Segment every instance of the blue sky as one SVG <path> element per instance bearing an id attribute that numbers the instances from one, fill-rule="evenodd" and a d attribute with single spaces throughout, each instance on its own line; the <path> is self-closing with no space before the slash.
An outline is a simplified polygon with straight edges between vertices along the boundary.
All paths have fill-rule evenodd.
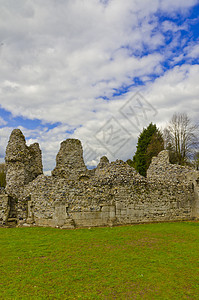
<path id="1" fill-rule="evenodd" d="M 60 142 L 70 137 L 78 138 L 82 141 L 87 165 L 94 166 L 102 155 L 107 155 L 110 160 L 131 158 L 134 152 L 140 130 L 151 122 L 156 123 L 161 129 L 165 126 L 175 112 L 186 112 L 194 122 L 198 122 L 199 104 L 199 87 L 198 83 L 199 71 L 199 1 L 171 0 L 139 0 L 114 0 L 106 1 L 94 0 L 42 1 L 36 0 L 6 1 L 0 0 L 1 7 L 0 16 L 0 55 L 1 61 L 0 84 L 0 157 L 3 162 L 7 141 L 13 128 L 20 128 L 26 137 L 28 144 L 39 141 L 43 156 L 44 169 L 48 172 L 53 169 Z M 126 111 L 121 113 L 123 106 Z M 131 115 L 126 114 L 130 109 Z"/>

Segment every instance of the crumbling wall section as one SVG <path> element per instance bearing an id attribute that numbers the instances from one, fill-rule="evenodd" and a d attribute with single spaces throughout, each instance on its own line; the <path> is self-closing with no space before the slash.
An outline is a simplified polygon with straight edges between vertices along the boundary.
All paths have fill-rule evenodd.
<path id="1" fill-rule="evenodd" d="M 195 171 L 191 168 L 187 166 L 183 166 L 169 163 L 169 154 L 168 150 L 163 150 L 156 156 L 152 158 L 152 161 L 147 171 L 147 178 L 154 181 L 160 181 L 164 182 L 167 181 L 168 183 L 177 182 L 186 182 L 190 179 L 190 174 L 198 171 Z"/>
<path id="2" fill-rule="evenodd" d="M 87 169 L 84 162 L 83 157 L 83 151 L 81 143 L 78 139 L 67 139 L 61 143 L 60 149 L 57 155 L 56 160 L 56 166 L 54 170 L 52 172 L 52 176 L 58 177 L 60 178 L 64 178 L 68 180 L 77 180 L 80 175 L 86 173 Z"/>
<path id="3" fill-rule="evenodd" d="M 4 194 L 0 194 L 0 226 L 5 225 L 6 222 L 9 214 L 8 196 L 9 195 Z"/>
<path id="4" fill-rule="evenodd" d="M 25 138 L 23 134 L 20 129 L 16 129 L 12 131 L 6 150 L 6 155 L 5 159 L 6 163 L 6 190 L 7 194 L 8 194 L 14 198 L 19 199 L 21 198 L 21 194 L 23 194 L 24 185 L 25 185 L 32 181 L 39 175 L 43 173 L 42 158 L 41 151 L 37 142 L 33 144 L 28 147 L 26 144 Z"/>
<path id="5" fill-rule="evenodd" d="M 175 190 L 180 186 L 185 189 L 189 190 L 190 186 L 194 195 L 192 203 L 191 202 L 192 208 L 192 215 L 191 213 L 192 218 L 199 218 L 199 172 L 190 167 L 172 164 L 169 163 L 169 152 L 166 150 L 162 150 L 157 157 L 153 157 L 151 163 L 147 172 L 147 178 L 152 181 L 157 183 L 162 184 L 162 189 L 164 192 L 165 185 L 171 187 L 173 186 Z M 182 200 L 183 203 L 183 197 Z"/>

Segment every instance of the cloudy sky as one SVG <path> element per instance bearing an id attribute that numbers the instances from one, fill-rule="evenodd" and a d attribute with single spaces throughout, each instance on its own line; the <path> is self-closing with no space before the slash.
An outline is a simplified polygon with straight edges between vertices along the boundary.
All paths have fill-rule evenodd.
<path id="1" fill-rule="evenodd" d="M 0 158 L 4 161 L 5 149 L 11 131 L 15 128 L 20 128 L 26 137 L 28 145 L 34 142 L 39 142 L 43 155 L 44 171 L 52 170 L 55 165 L 55 158 L 59 148 L 60 142 L 68 138 L 79 138 L 83 143 L 85 159 L 88 166 L 93 167 L 102 155 L 107 155 L 110 160 L 132 158 L 136 145 L 139 132 L 151 122 L 155 123 L 162 129 L 175 112 L 186 112 L 194 122 L 198 122 L 199 103 L 199 1 L 194 0 L 58 0 L 0 0 Z"/>

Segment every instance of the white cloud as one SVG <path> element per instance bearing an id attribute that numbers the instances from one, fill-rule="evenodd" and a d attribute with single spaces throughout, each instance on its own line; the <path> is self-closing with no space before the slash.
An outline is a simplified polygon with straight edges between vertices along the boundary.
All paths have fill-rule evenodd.
<path id="1" fill-rule="evenodd" d="M 164 1 L 166 0 L 161 0 L 160 2 L 160 6 L 163 11 L 166 11 L 170 13 L 175 13 L 176 9 L 181 11 L 182 13 L 184 10 L 184 13 L 188 11 L 186 9 L 191 7 L 197 4 L 199 2 L 196 0 L 188 0 L 190 1 L 182 0 L 178 0 L 172 1 L 174 0 L 170 0 Z"/>
<path id="2" fill-rule="evenodd" d="M 164 32 L 169 31 L 176 32 L 182 30 L 186 30 L 187 32 L 188 28 L 188 25 L 186 23 L 180 26 L 176 25 L 174 22 L 168 21 L 164 21 L 162 25 L 163 31 L 166 31 Z"/>
<path id="3" fill-rule="evenodd" d="M 185 51 L 188 58 L 197 59 L 198 59 L 199 55 L 199 45 L 197 44 L 192 44 L 194 45 L 190 45 L 186 47 Z"/>
<path id="4" fill-rule="evenodd" d="M 179 31 L 188 27 L 186 23 L 180 26 L 166 20 L 161 27 L 156 14 L 160 10 L 164 13 L 174 13 L 180 10 L 187 10 L 194 5 L 197 1 L 167 1 L 157 0 L 153 1 L 129 0 L 100 1 L 96 0 L 40 1 L 36 0 L 32 1 L 24 0 L 19 3 L 13 0 L 5 1 L 0 0 L 1 7 L 0 16 L 0 41 L 2 45 L 0 49 L 1 66 L 0 81 L 0 102 L 2 107 L 11 112 L 13 116 L 21 116 L 31 119 L 39 119 L 44 123 L 62 122 L 59 126 L 50 130 L 46 128 L 33 130 L 22 128 L 25 135 L 28 139 L 28 143 L 38 141 L 43 151 L 45 169 L 52 169 L 55 163 L 55 156 L 58 151 L 60 142 L 70 136 L 69 131 L 74 130 L 73 136 L 81 139 L 84 144 L 89 143 L 102 154 L 106 154 L 113 159 L 95 140 L 95 134 L 112 115 L 132 134 L 132 140 L 117 154 L 123 159 L 131 158 L 136 144 L 138 134 L 119 113 L 119 109 L 137 89 L 133 88 L 125 95 L 121 97 L 112 97 L 113 92 L 123 86 L 134 84 L 134 78 L 139 77 L 146 83 L 142 92 L 148 101 L 157 108 L 159 113 L 155 119 L 146 120 L 146 126 L 148 121 L 158 122 L 162 125 L 162 120 L 170 116 L 176 110 L 187 109 L 196 119 L 198 87 L 196 80 L 198 73 L 197 66 L 188 66 L 176 67 L 165 74 L 161 63 L 172 55 L 171 64 L 177 62 L 184 54 L 179 57 L 172 52 L 179 43 L 180 38 Z M 197 44 L 190 44 L 185 53 L 187 58 L 197 58 L 198 48 Z M 4 145 L 11 128 L 6 127 L 0 130 L 1 138 L 0 145 Z M 174 36 L 170 45 L 166 45 L 164 33 L 168 30 L 172 31 Z M 150 74 L 161 76 L 154 83 L 150 83 Z M 164 53 L 155 51 L 160 47 L 164 48 Z M 0 119 L 0 125 L 6 125 L 5 121 Z M 102 97 L 108 97 L 111 101 L 106 101 Z M 143 56 L 146 47 L 148 51 Z"/>
<path id="5" fill-rule="evenodd" d="M 7 124 L 7 120 L 6 122 L 1 116 L 0 119 L 0 126 L 6 125 Z"/>
<path id="6" fill-rule="evenodd" d="M 176 112 L 184 112 L 188 114 L 191 118 L 194 123 L 198 123 L 198 118 L 199 108 L 198 104 L 199 98 L 199 89 L 197 81 L 199 74 L 199 65 L 183 65 L 181 66 L 177 66 L 170 70 L 166 72 L 163 76 L 159 78 L 152 84 L 148 86 L 146 94 L 147 99 L 155 105 L 158 111 L 157 120 L 157 124 L 161 126 L 165 124 L 165 122 L 170 120 L 171 116 Z"/>
<path id="7" fill-rule="evenodd" d="M 23 116 L 27 118 L 37 118 L 47 122 L 66 122 L 74 126 L 79 126 L 88 120 L 95 117 L 93 111 L 98 103 L 95 98 L 103 95 L 110 97 L 114 89 L 118 89 L 122 85 L 131 83 L 133 77 L 146 75 L 158 69 L 163 58 L 158 54 L 149 54 L 142 58 L 131 56 L 128 50 L 124 46 L 132 45 L 139 50 L 143 50 L 143 40 L 153 49 L 158 45 L 163 43 L 163 36 L 157 32 L 152 34 L 153 29 L 157 26 L 157 20 L 151 23 L 150 14 L 157 9 L 157 3 L 153 8 L 147 3 L 132 1 L 113 1 L 107 2 L 105 8 L 100 1 L 74 1 L 60 2 L 52 1 L 46 10 L 46 4 L 36 1 L 32 2 L 24 1 L 23 5 L 18 7 L 14 6 L 10 9 L 9 4 L 4 5 L 2 10 L 8 21 L 3 18 L 1 24 L 9 34 L 5 38 L 1 53 L 3 64 L 0 77 L 1 87 L 1 103 L 2 107 L 12 112 L 14 116 Z M 146 13 L 146 17 L 141 12 L 142 8 Z"/>

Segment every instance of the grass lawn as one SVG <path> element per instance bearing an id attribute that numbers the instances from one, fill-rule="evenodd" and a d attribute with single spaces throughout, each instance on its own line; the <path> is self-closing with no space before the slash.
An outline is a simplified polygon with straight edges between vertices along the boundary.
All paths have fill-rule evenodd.
<path id="1" fill-rule="evenodd" d="M 69 230 L 64 230 L 48 228 L 0 228 L 0 299 L 199 299 L 199 222 L 182 222 L 180 223 L 168 223 L 137 225 L 109 228 L 100 228 Z"/>

